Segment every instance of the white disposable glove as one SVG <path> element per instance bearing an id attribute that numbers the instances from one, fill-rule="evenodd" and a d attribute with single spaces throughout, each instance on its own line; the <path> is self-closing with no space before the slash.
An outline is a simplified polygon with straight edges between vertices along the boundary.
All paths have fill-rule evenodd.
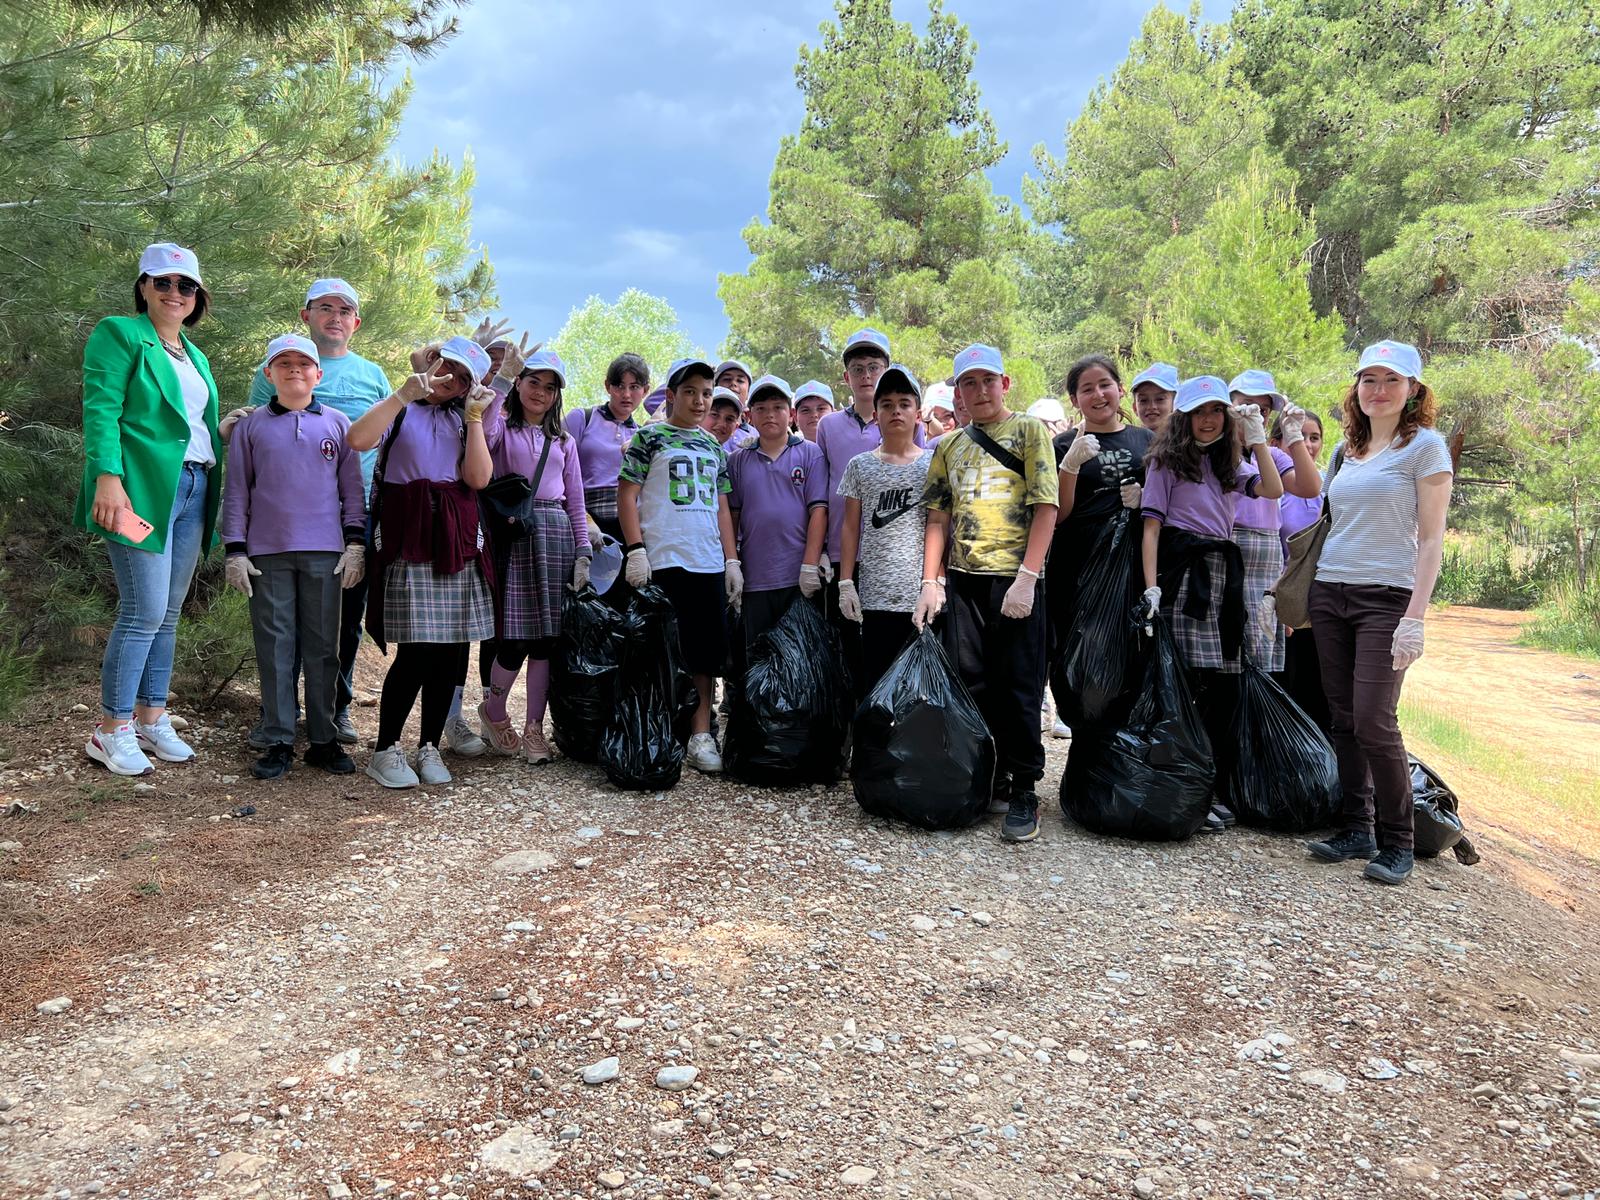
<path id="1" fill-rule="evenodd" d="M 945 601 L 945 590 L 943 585 L 936 580 L 923 580 L 919 597 L 912 615 L 913 624 L 919 631 L 929 625 L 944 607 Z"/>
<path id="2" fill-rule="evenodd" d="M 834 577 L 834 568 L 825 549 L 820 555 L 818 566 L 821 579 L 824 583 L 831 583 Z"/>
<path id="3" fill-rule="evenodd" d="M 1081 433 L 1073 440 L 1066 453 L 1063 463 L 1063 469 L 1067 474 L 1077 475 L 1081 467 L 1100 453 L 1100 445 L 1095 434 Z"/>
<path id="4" fill-rule="evenodd" d="M 1267 442 L 1265 420 L 1258 405 L 1252 404 L 1243 404 L 1235 407 L 1233 411 L 1239 419 L 1245 446 L 1248 449 L 1258 445 L 1263 445 Z"/>
<path id="5" fill-rule="evenodd" d="M 725 564 L 725 593 L 727 601 L 736 613 L 741 610 L 744 587 L 744 579 L 740 559 L 726 559 Z"/>
<path id="6" fill-rule="evenodd" d="M 801 595 L 808 599 L 812 598 L 821 590 L 823 582 L 820 573 L 819 566 L 803 564 L 800 569 L 798 584 Z"/>
<path id="7" fill-rule="evenodd" d="M 1142 595 L 1143 617 L 1146 621 L 1152 620 L 1159 613 L 1162 597 L 1161 589 L 1157 586 L 1153 586 L 1146 589 Z"/>
<path id="8" fill-rule="evenodd" d="M 1422 619 L 1406 617 L 1400 620 L 1394 633 L 1392 642 L 1393 670 L 1398 671 L 1406 669 L 1422 656 L 1424 649 L 1424 628 Z"/>
<path id="9" fill-rule="evenodd" d="M 1276 612 L 1276 599 L 1274 594 L 1266 592 L 1263 596 L 1258 612 L 1258 618 L 1267 634 L 1274 634 L 1277 623 Z"/>
<path id="10" fill-rule="evenodd" d="M 863 622 L 864 616 L 858 593 L 853 581 L 847 579 L 841 581 L 839 585 L 839 613 L 846 619 L 859 624 Z"/>
<path id="11" fill-rule="evenodd" d="M 227 413 L 219 423 L 219 435 L 225 443 L 230 439 L 232 430 L 239 420 L 246 416 L 253 410 L 249 406 L 235 408 Z"/>
<path id="12" fill-rule="evenodd" d="M 639 547 L 628 552 L 625 559 L 624 574 L 625 580 L 630 587 L 637 589 L 644 587 L 651 579 L 652 570 L 645 548 Z"/>
<path id="13" fill-rule="evenodd" d="M 570 586 L 571 590 L 576 591 L 580 590 L 590 582 L 591 560 L 589 556 L 581 556 L 575 559 Z"/>
<path id="14" fill-rule="evenodd" d="M 541 347 L 543 343 L 528 344 L 528 335 L 525 331 L 518 343 L 506 343 L 498 377 L 513 382 L 520 374 L 528 358 Z"/>
<path id="15" fill-rule="evenodd" d="M 1121 502 L 1123 507 L 1136 510 L 1140 508 L 1142 503 L 1142 485 L 1136 482 L 1130 482 L 1121 485 L 1120 492 Z"/>
<path id="16" fill-rule="evenodd" d="M 437 386 L 449 378 L 450 372 L 441 359 L 428 368 L 408 377 L 396 393 L 404 405 L 423 400 L 432 395 Z"/>
<path id="17" fill-rule="evenodd" d="M 1033 609 L 1039 575 L 1024 566 L 1019 568 L 1016 577 L 1003 598 L 1000 611 L 1002 616 L 1013 619 L 1022 619 L 1028 617 Z"/>
<path id="18" fill-rule="evenodd" d="M 1286 403 L 1279 422 L 1282 446 L 1287 449 L 1304 440 L 1303 427 L 1307 414 L 1303 409 L 1295 405 Z"/>
<path id="19" fill-rule="evenodd" d="M 493 322 L 486 318 L 477 326 L 472 335 L 472 340 L 480 346 L 486 348 L 509 332 L 513 324 L 508 320 Z"/>
<path id="20" fill-rule="evenodd" d="M 261 576 L 261 571 L 255 567 L 249 558 L 241 553 L 227 557 L 225 564 L 225 582 L 227 586 L 239 591 L 247 597 L 253 597 L 253 586 L 250 578 Z"/>
<path id="21" fill-rule="evenodd" d="M 358 585 L 364 576 L 365 564 L 365 550 L 363 545 L 352 544 L 346 546 L 336 562 L 332 573 L 340 578 L 342 588 L 348 589 Z"/>

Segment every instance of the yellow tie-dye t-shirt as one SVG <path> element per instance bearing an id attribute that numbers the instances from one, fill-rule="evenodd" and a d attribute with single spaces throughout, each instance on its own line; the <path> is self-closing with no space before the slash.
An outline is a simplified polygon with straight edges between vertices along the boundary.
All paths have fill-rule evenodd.
<path id="1" fill-rule="evenodd" d="M 1021 476 L 1000 463 L 962 429 L 939 439 L 928 474 L 923 506 L 951 514 L 949 569 L 975 574 L 1014 575 L 1023 562 L 1034 506 L 1058 504 L 1058 475 L 1050 432 L 1040 419 L 1015 413 L 982 428 L 994 441 L 1020 459 L 1026 471 Z"/>

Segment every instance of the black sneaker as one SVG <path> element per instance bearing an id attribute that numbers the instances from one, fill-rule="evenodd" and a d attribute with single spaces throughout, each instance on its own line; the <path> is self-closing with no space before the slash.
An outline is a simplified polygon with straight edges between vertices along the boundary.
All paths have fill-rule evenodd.
<path id="1" fill-rule="evenodd" d="M 1004 840 L 1015 842 L 1031 841 L 1037 838 L 1039 832 L 1038 815 L 1038 801 L 1034 792 L 1030 790 L 1017 793 L 1011 798 L 1006 816 L 1002 826 L 1001 835 Z"/>
<path id="2" fill-rule="evenodd" d="M 356 769 L 356 764 L 349 754 L 344 751 L 337 741 L 323 743 L 312 743 L 304 756 L 304 760 L 307 765 L 316 767 L 332 774 L 353 774 Z"/>
<path id="3" fill-rule="evenodd" d="M 1305 843 L 1312 856 L 1327 862 L 1341 862 L 1353 859 L 1373 859 L 1379 852 L 1373 835 L 1364 831 L 1351 829 L 1327 840 Z"/>
<path id="4" fill-rule="evenodd" d="M 278 744 L 270 747 L 264 755 L 253 764 L 252 773 L 258 779 L 266 780 L 279 778 L 289 771 L 294 760 L 294 751 L 292 745 Z"/>
<path id="5" fill-rule="evenodd" d="M 1379 852 L 1375 858 L 1365 867 L 1363 874 L 1368 880 L 1389 885 L 1398 885 L 1404 883 L 1409 876 L 1414 866 L 1413 851 L 1387 848 Z"/>

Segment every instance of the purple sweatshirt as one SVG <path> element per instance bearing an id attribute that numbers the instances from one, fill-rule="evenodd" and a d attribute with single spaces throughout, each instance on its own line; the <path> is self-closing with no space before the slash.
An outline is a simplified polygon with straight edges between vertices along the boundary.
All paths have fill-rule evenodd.
<path id="1" fill-rule="evenodd" d="M 581 464 L 582 486 L 587 489 L 616 488 L 623 453 L 639 425 L 632 413 L 625 422 L 618 422 L 611 414 L 608 405 L 604 403 L 588 409 L 579 408 L 568 412 L 565 418 L 565 429 L 576 445 L 576 456 Z"/>
<path id="2" fill-rule="evenodd" d="M 360 457 L 346 442 L 351 421 L 343 414 L 314 400 L 305 410 L 286 410 L 275 399 L 240 420 L 229 442 L 219 530 L 229 554 L 263 555 L 296 551 L 342 551 L 346 545 L 363 543 L 365 516 Z"/>
<path id="3" fill-rule="evenodd" d="M 534 498 L 540 500 L 560 500 L 566 510 L 580 556 L 589 554 L 590 548 L 579 459 L 573 439 L 562 437 L 552 443 Z M 531 482 L 547 437 L 538 427 L 530 425 L 514 428 L 507 423 L 502 412 L 491 409 L 485 420 L 485 435 L 496 475 L 519 474 Z"/>

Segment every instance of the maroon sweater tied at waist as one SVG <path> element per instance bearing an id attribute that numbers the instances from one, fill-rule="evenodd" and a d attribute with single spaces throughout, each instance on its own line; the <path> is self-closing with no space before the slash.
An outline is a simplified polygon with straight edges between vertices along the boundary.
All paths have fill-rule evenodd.
<path id="1" fill-rule="evenodd" d="M 374 533 L 374 558 L 367 571 L 371 581 L 366 628 L 380 648 L 384 648 L 383 623 L 383 581 L 386 570 L 395 561 L 432 563 L 435 576 L 452 576 L 475 564 L 492 593 L 494 581 L 492 557 L 484 551 L 480 531 L 480 511 L 477 493 L 462 481 L 443 482 L 419 480 L 408 483 L 383 483 L 378 527 Z"/>

